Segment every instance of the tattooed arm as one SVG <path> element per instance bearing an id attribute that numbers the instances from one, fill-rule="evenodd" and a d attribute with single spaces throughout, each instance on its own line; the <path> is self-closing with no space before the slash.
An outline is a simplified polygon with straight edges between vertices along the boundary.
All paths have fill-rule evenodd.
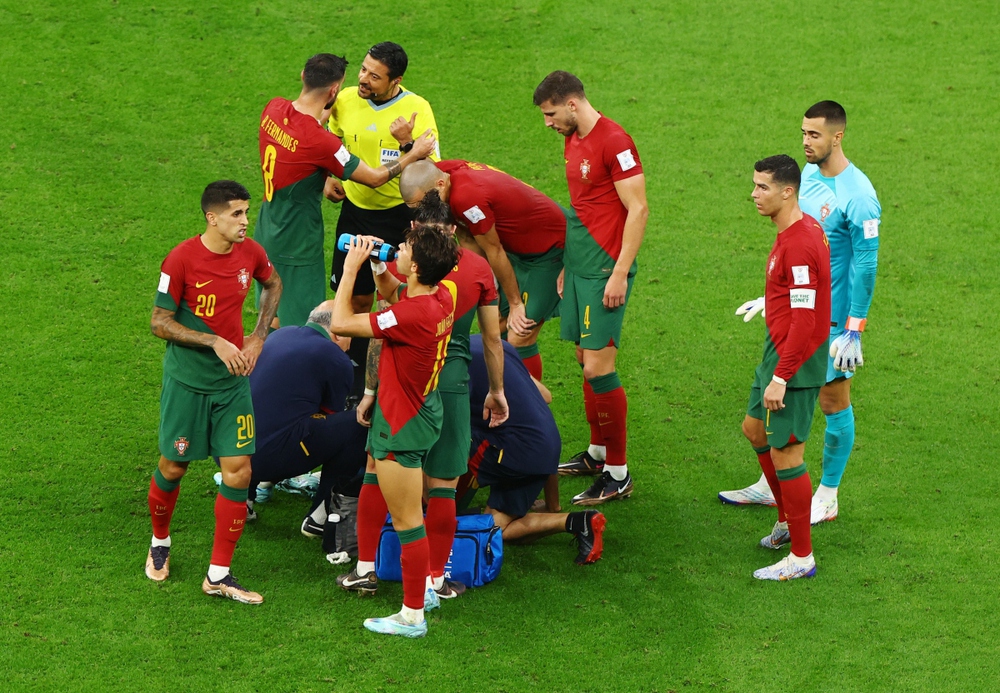
<path id="1" fill-rule="evenodd" d="M 376 397 L 374 394 L 367 393 L 377 391 L 379 382 L 378 373 L 379 362 L 383 343 L 382 339 L 371 338 L 368 345 L 365 376 L 365 394 L 357 408 L 357 419 L 359 424 L 369 427 Z M 391 306 L 387 301 L 380 299 L 377 304 L 377 310 L 384 310 Z"/>
<path id="2" fill-rule="evenodd" d="M 174 319 L 175 312 L 156 306 L 153 310 L 151 321 L 151 330 L 154 335 L 160 338 L 186 347 L 203 348 L 211 348 L 225 365 L 232 375 L 247 375 L 249 366 L 247 359 L 244 355 L 235 345 L 219 336 L 212 333 L 205 333 L 190 329 L 181 324 Z"/>

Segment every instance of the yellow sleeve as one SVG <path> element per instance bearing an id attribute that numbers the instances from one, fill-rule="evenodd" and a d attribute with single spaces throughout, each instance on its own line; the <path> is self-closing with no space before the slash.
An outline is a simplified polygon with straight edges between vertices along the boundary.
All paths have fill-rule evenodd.
<path id="1" fill-rule="evenodd" d="M 440 137 L 438 129 L 431 106 L 426 100 L 421 97 L 416 97 L 417 101 L 412 112 L 417 112 L 413 133 L 414 138 L 418 137 L 422 133 L 429 128 L 437 141 L 437 146 L 435 152 L 429 158 L 435 161 L 441 161 L 440 146 Z"/>

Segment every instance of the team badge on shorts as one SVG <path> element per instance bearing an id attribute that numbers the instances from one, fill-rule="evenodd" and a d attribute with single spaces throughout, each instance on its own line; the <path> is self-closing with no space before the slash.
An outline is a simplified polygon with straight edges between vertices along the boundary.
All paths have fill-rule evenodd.
<path id="1" fill-rule="evenodd" d="M 591 169 L 588 159 L 584 159 L 580 165 L 580 170 L 582 179 L 586 180 Z"/>
<path id="2" fill-rule="evenodd" d="M 183 436 L 176 439 L 174 443 L 174 446 L 178 453 L 178 454 L 183 456 L 190 446 L 189 441 Z"/>
<path id="3" fill-rule="evenodd" d="M 246 291 L 248 290 L 250 282 L 250 274 L 246 268 L 241 268 L 238 273 L 237 278 L 243 290 Z"/>

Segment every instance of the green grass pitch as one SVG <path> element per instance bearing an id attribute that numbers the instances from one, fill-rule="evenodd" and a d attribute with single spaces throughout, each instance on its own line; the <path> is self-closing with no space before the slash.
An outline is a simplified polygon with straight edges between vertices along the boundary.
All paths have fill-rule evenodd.
<path id="1" fill-rule="evenodd" d="M 997 447 L 1000 251 L 995 222 L 1000 9 L 986 0 L 800 3 L 508 0 L 493 2 L 219 2 L 102 0 L 14 2 L 0 1 L 0 316 L 0 688 L 19 691 L 643 691 L 726 690 L 960 691 L 996 689 L 998 679 Z M 296 96 L 301 65 L 315 51 L 347 54 L 349 85 L 368 46 L 388 38 L 406 46 L 412 64 L 404 82 L 436 108 L 444 155 L 490 162 L 567 203 L 559 136 L 545 129 L 530 93 L 548 71 L 565 68 L 581 75 L 592 103 L 631 132 L 644 159 L 651 213 L 618 368 L 630 396 L 630 459 L 637 488 L 633 499 L 607 507 L 606 555 L 595 567 L 575 567 L 566 535 L 508 549 L 500 579 L 431 614 L 429 638 L 404 642 L 363 632 L 360 620 L 397 609 L 398 585 L 367 601 L 340 592 L 318 546 L 298 535 L 302 501 L 280 495 L 245 533 L 234 560 L 236 575 L 268 600 L 258 609 L 202 596 L 199 586 L 210 553 L 213 464 L 197 463 L 184 483 L 175 521 L 171 580 L 155 586 L 141 572 L 150 532 L 144 497 L 155 460 L 162 345 L 147 329 L 160 262 L 172 246 L 203 228 L 197 200 L 207 181 L 241 179 L 260 202 L 256 117 L 271 96 Z M 738 431 L 764 328 L 733 317 L 735 306 L 760 294 L 773 229 L 749 203 L 752 163 L 780 151 L 803 159 L 798 126 L 805 107 L 827 97 L 844 103 L 850 116 L 844 151 L 873 180 L 884 209 L 879 275 L 855 396 L 858 442 L 844 482 L 840 519 L 814 530 L 818 577 L 789 584 L 760 584 L 750 574 L 776 557 L 755 546 L 773 523 L 773 510 L 721 507 L 715 493 L 756 480 L 756 460 Z M 553 324 L 543 332 L 542 351 L 567 454 L 586 445 L 577 366 Z M 815 483 L 821 452 L 821 415 L 806 454 Z M 586 483 L 578 479 L 563 484 L 563 504 Z"/>

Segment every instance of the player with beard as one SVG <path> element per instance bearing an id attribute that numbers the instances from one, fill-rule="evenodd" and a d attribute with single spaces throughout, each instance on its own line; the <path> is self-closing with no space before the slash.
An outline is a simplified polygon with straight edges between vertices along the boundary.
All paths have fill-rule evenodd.
<path id="1" fill-rule="evenodd" d="M 634 142 L 621 126 L 600 114 L 587 100 L 581 80 L 568 72 L 558 71 L 549 74 L 534 91 L 533 103 L 541 109 L 546 125 L 564 136 L 564 160 L 573 212 L 568 224 L 564 255 L 565 279 L 562 290 L 561 338 L 577 343 L 576 356 L 583 369 L 585 410 L 591 433 L 590 447 L 560 467 L 560 474 L 601 474 L 591 487 L 571 500 L 576 505 L 594 505 L 630 496 L 634 488 L 626 457 L 627 429 L 627 397 L 616 369 L 623 317 L 637 269 L 636 258 L 645 232 L 648 210 L 643 169 Z"/>

